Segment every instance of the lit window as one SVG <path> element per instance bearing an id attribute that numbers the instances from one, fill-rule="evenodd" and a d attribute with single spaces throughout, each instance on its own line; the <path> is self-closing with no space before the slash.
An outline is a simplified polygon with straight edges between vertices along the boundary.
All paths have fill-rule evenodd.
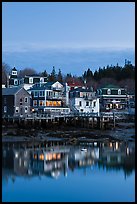
<path id="1" fill-rule="evenodd" d="M 45 104 L 45 102 L 41 100 L 39 102 L 39 106 L 44 106 Z"/>
<path id="2" fill-rule="evenodd" d="M 53 101 L 53 106 L 57 106 L 57 105 L 56 101 Z"/>
<path id="3" fill-rule="evenodd" d="M 57 106 L 61 106 L 61 101 L 57 101 Z"/>
<path id="4" fill-rule="evenodd" d="M 34 100 L 33 102 L 33 106 L 37 106 L 37 100 Z"/>

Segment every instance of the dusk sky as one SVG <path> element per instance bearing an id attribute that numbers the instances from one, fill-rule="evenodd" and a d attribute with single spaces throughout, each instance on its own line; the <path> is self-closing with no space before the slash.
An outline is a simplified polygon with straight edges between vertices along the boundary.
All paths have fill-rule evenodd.
<path id="1" fill-rule="evenodd" d="M 30 66 L 38 71 L 43 71 L 46 69 L 49 74 L 55 65 L 56 72 L 60 68 L 63 74 L 70 73 L 80 75 L 90 67 L 93 72 L 100 67 L 106 66 L 111 64 L 116 65 L 117 61 L 120 65 L 124 65 L 124 59 L 129 59 L 134 65 L 135 55 L 134 51 L 135 47 L 135 2 L 85 2 L 41 2 L 2 2 L 2 60 L 12 67 L 14 66 L 19 70 Z"/>

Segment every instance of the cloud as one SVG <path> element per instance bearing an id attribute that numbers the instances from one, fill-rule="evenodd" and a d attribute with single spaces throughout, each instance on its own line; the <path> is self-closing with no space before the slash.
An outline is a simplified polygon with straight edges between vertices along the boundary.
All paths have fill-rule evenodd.
<path id="1" fill-rule="evenodd" d="M 89 68 L 91 68 L 93 72 L 94 71 L 100 67 L 106 66 L 109 65 L 116 65 L 117 63 L 122 66 L 124 65 L 125 59 L 126 59 L 130 60 L 133 65 L 135 61 L 135 53 L 133 49 L 114 50 L 92 49 L 87 49 L 63 51 L 59 49 L 52 49 L 48 50 L 41 51 L 17 52 L 3 52 L 2 55 L 2 61 L 8 64 L 12 67 L 14 66 L 18 69 L 22 69 L 26 67 L 31 67 L 35 69 L 40 71 L 44 71 L 46 69 L 48 73 L 50 73 L 52 69 L 53 66 L 55 66 L 57 72 L 60 67 L 61 69 L 64 74 L 72 72 L 70 73 L 78 75 L 84 74 L 82 73 Z"/>
<path id="2" fill-rule="evenodd" d="M 3 42 L 2 47 L 2 52 L 11 52 L 9 53 L 16 52 L 32 52 L 47 51 L 45 50 L 52 51 L 52 50 L 59 51 L 67 52 L 70 51 L 74 51 L 79 52 L 85 50 L 89 51 L 93 50 L 98 51 L 121 51 L 127 49 L 134 49 L 134 47 L 127 45 L 124 44 L 124 45 L 119 46 L 118 44 L 106 46 L 105 43 L 99 44 L 100 45 L 95 44 L 85 43 L 66 43 L 60 44 L 62 43 L 51 44 L 44 42 L 33 42 L 25 43 L 27 42 L 17 43 L 13 43 Z"/>

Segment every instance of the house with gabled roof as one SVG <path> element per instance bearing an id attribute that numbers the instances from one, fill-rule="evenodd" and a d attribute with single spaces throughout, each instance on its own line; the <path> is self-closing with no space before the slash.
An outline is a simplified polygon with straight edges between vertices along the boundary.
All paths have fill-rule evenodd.
<path id="1" fill-rule="evenodd" d="M 31 114 L 31 96 L 23 87 L 19 86 L 18 87 L 6 88 L 2 88 L 2 116 L 5 117 L 26 117 Z"/>
<path id="2" fill-rule="evenodd" d="M 72 112 L 87 113 L 94 113 L 99 114 L 100 109 L 99 106 L 99 98 L 97 98 L 95 92 L 93 92 L 93 90 L 86 88 L 76 88 L 70 91 L 70 107 Z"/>
<path id="3" fill-rule="evenodd" d="M 105 111 L 109 110 L 108 111 L 116 109 L 114 110 L 123 110 L 127 108 L 128 106 L 128 94 L 126 89 L 112 84 L 109 84 L 101 88 L 97 89 L 97 94 L 100 99 L 100 104 L 101 110 Z"/>
<path id="4" fill-rule="evenodd" d="M 70 110 L 67 105 L 66 102 L 66 89 L 64 86 L 64 85 L 57 81 L 58 82 L 56 82 L 38 83 L 31 87 L 28 91 L 31 95 L 32 97 L 32 106 L 34 111 L 45 113 L 48 112 L 60 112 L 58 113 L 65 112 L 69 112 Z"/>

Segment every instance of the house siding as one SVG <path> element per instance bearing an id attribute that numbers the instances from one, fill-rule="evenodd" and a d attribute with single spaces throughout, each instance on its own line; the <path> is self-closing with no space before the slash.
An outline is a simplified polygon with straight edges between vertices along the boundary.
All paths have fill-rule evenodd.
<path id="1" fill-rule="evenodd" d="M 2 115 L 5 117 L 12 117 L 14 114 L 14 95 L 7 95 L 9 96 L 5 95 L 3 96 L 2 97 Z M 4 110 L 4 106 L 8 107 L 7 108 L 7 112 L 5 114 Z"/>
<path id="2" fill-rule="evenodd" d="M 16 93 L 15 98 L 15 107 L 14 116 L 18 116 L 23 115 L 21 116 L 25 117 L 30 114 L 30 109 L 31 105 L 30 107 L 31 103 L 30 94 L 26 91 L 23 89 L 21 89 Z M 19 111 L 17 114 L 16 111 L 16 107 L 19 107 Z M 27 102 L 25 102 L 25 98 L 27 97 L 28 98 Z M 27 111 L 26 113 L 25 110 L 26 106 L 28 110 Z M 19 100 L 22 99 L 22 102 Z"/>

